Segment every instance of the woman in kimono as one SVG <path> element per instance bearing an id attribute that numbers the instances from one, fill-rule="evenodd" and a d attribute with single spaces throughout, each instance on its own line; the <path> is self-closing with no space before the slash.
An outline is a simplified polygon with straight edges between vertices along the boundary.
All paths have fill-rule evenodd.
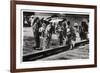
<path id="1" fill-rule="evenodd" d="M 46 24 L 44 23 L 42 23 L 42 25 L 39 29 L 40 34 L 41 32 L 40 41 L 40 47 L 41 49 L 45 49 L 45 36 Z"/>
<path id="2" fill-rule="evenodd" d="M 50 47 L 50 45 L 52 34 L 52 27 L 51 23 L 49 23 L 46 28 L 45 33 L 45 47 L 48 48 Z"/>
<path id="3" fill-rule="evenodd" d="M 39 31 L 40 23 L 38 16 L 37 19 L 36 17 L 32 25 L 34 38 L 35 44 L 34 49 L 38 49 L 40 46 L 40 35 Z"/>
<path id="4" fill-rule="evenodd" d="M 75 42 L 76 38 L 75 31 L 74 30 L 70 23 L 70 21 L 68 21 L 66 27 L 66 45 L 67 45 L 71 46 L 68 48 L 73 49 L 74 45 L 73 47 L 73 39 Z"/>

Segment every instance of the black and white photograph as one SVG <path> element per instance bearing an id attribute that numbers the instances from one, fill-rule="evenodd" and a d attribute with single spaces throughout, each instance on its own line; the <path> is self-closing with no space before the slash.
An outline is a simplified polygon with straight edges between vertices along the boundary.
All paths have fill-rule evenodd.
<path id="1" fill-rule="evenodd" d="M 34 2 L 26 1 L 15 1 L 17 2 L 12 2 L 11 29 L 11 66 L 12 72 L 40 71 L 49 70 L 71 69 L 78 68 L 83 68 L 96 67 L 97 65 L 97 40 L 96 38 L 97 36 L 96 30 L 97 26 L 96 18 L 97 18 L 97 6 L 87 5 L 70 4 L 56 3 Z"/>
<path id="2" fill-rule="evenodd" d="M 30 11 L 24 11 L 26 10 L 22 11 L 22 18 L 21 23 L 23 23 L 22 26 L 23 29 L 22 30 L 23 36 L 22 34 L 23 40 L 22 38 L 23 43 L 22 56 L 23 56 L 22 58 L 23 62 L 36 61 L 46 61 L 61 60 L 65 60 L 82 59 L 89 59 L 89 36 L 88 38 L 89 32 L 89 13 L 83 13 L 67 12 L 67 11 L 63 13 L 55 12 L 54 13 L 52 12 Z"/>

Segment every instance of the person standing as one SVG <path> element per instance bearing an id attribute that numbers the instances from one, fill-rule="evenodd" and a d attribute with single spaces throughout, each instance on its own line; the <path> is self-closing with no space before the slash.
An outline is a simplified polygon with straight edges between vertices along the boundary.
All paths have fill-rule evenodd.
<path id="1" fill-rule="evenodd" d="M 46 40 L 45 44 L 46 46 L 44 47 L 49 48 L 50 46 L 50 45 L 52 34 L 52 27 L 51 23 L 49 23 L 46 28 L 45 33 L 45 42 Z"/>
<path id="2" fill-rule="evenodd" d="M 79 27 L 80 31 L 80 34 L 81 40 L 84 40 L 88 38 L 87 36 L 88 30 L 88 24 L 87 26 L 86 22 L 81 22 L 81 26 Z"/>
<path id="3" fill-rule="evenodd" d="M 66 31 L 66 45 L 67 45 L 71 46 L 68 48 L 73 49 L 73 47 L 72 40 L 76 40 L 76 36 L 73 28 L 70 23 L 70 21 L 67 22 Z"/>
<path id="4" fill-rule="evenodd" d="M 34 37 L 35 44 L 34 49 L 38 49 L 40 46 L 40 37 L 39 28 L 40 22 L 39 24 L 39 19 L 40 18 L 36 17 L 32 25 Z"/>
<path id="5" fill-rule="evenodd" d="M 59 22 L 58 25 L 58 31 L 59 37 L 58 35 L 59 41 L 59 45 L 63 45 L 63 38 L 64 40 L 63 35 L 63 29 L 62 22 Z"/>
<path id="6" fill-rule="evenodd" d="M 40 28 L 39 29 L 40 34 L 41 32 L 40 41 L 40 47 L 41 49 L 45 49 L 45 34 L 46 24 L 44 22 Z"/>

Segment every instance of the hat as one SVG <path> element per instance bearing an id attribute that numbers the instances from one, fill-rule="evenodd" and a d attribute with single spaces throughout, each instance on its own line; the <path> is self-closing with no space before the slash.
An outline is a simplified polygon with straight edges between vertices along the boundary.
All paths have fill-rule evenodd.
<path id="1" fill-rule="evenodd" d="M 31 18 L 35 16 L 33 15 L 31 15 Z"/>
<path id="2" fill-rule="evenodd" d="M 78 26 L 78 23 L 74 23 L 74 26 Z"/>
<path id="3" fill-rule="evenodd" d="M 88 22 L 88 20 L 84 18 L 82 21 L 83 22 L 89 23 Z"/>

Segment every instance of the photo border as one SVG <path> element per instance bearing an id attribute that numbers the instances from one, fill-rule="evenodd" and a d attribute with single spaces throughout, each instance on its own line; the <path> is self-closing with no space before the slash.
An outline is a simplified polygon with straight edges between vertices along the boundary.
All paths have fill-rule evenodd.
<path id="1" fill-rule="evenodd" d="M 11 68 L 10 66 L 11 70 L 10 70 L 12 73 L 17 72 L 24 72 L 35 71 L 39 71 L 54 70 L 67 69 L 71 69 L 84 68 L 97 67 L 97 6 L 93 5 L 87 5 L 73 4 L 68 4 L 58 3 L 54 3 L 40 2 L 26 1 L 11 1 L 11 9 L 10 13 L 11 17 L 10 15 L 11 19 L 11 22 L 10 20 L 11 24 L 10 34 L 11 32 L 10 40 L 11 38 L 10 42 L 11 50 L 10 56 L 11 54 L 11 61 L 10 62 L 11 66 L 10 64 Z M 45 6 L 60 7 L 64 7 L 79 8 L 94 9 L 94 64 L 85 65 L 81 65 L 67 66 L 59 66 L 55 67 L 57 66 L 53 67 L 45 67 L 41 68 L 43 67 L 39 68 L 31 68 L 17 69 L 16 66 L 16 6 L 17 4 L 26 5 L 32 5 Z"/>

